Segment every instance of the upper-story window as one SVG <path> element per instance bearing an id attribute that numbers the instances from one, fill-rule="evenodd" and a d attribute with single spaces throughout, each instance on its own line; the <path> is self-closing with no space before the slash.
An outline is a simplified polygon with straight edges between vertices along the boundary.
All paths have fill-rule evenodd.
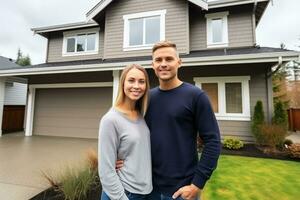
<path id="1" fill-rule="evenodd" d="M 84 30 L 78 31 L 72 31 L 64 32 L 63 47 L 63 56 L 85 55 L 88 54 L 96 54 L 98 53 L 99 35 L 99 28 L 95 28 L 93 29 Z"/>
<path id="2" fill-rule="evenodd" d="M 151 49 L 153 45 L 157 42 L 165 39 L 165 18 L 166 10 L 159 10 L 157 11 L 152 11 L 126 15 L 123 16 L 124 22 L 124 39 L 123 50 L 126 51 L 132 50 Z"/>
<path id="3" fill-rule="evenodd" d="M 217 12 L 219 13 L 206 14 L 205 16 L 207 19 L 207 47 L 227 47 L 228 45 L 228 21 L 227 17 L 229 13 L 230 12 Z"/>

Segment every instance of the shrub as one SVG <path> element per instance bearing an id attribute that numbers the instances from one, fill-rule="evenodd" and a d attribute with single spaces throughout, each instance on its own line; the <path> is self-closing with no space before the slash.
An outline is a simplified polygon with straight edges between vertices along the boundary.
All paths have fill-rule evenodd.
<path id="1" fill-rule="evenodd" d="M 236 138 L 225 138 L 223 142 L 223 146 L 226 148 L 230 149 L 234 149 L 236 150 L 242 148 L 244 145 L 242 141 Z"/>
<path id="2" fill-rule="evenodd" d="M 298 143 L 294 143 L 296 144 L 291 144 L 288 148 L 290 156 L 293 158 L 300 158 L 300 144 Z"/>
<path id="3" fill-rule="evenodd" d="M 251 129 L 252 133 L 255 138 L 257 143 L 260 144 L 264 143 L 263 142 L 263 138 L 261 130 L 261 126 L 265 123 L 265 119 L 263 110 L 263 106 L 262 101 L 257 101 L 257 102 L 254 108 L 254 112 L 252 120 Z"/>
<path id="4" fill-rule="evenodd" d="M 293 144 L 293 141 L 289 139 L 285 139 L 283 144 L 289 146 Z"/>
<path id="5" fill-rule="evenodd" d="M 281 101 L 279 101 L 275 103 L 274 108 L 274 115 L 272 119 L 272 123 L 278 125 L 282 127 L 286 130 L 287 130 L 288 126 L 288 116 L 283 104 Z"/>
<path id="6" fill-rule="evenodd" d="M 273 125 L 267 124 L 265 124 L 261 126 L 262 138 L 263 136 L 262 140 L 264 141 L 264 144 L 269 146 L 274 149 L 279 146 L 282 145 L 285 139 L 287 131 L 282 127 L 278 125 L 272 124 Z"/>
<path id="7" fill-rule="evenodd" d="M 98 163 L 97 158 L 97 154 L 90 150 L 87 153 L 87 162 L 82 165 L 78 167 L 74 167 L 68 166 L 64 167 L 60 172 L 53 173 L 47 173 L 43 172 L 43 175 L 53 188 L 61 192 L 64 196 L 65 200 L 86 200 L 89 193 L 93 187 L 97 187 L 100 184 L 97 167 Z"/>

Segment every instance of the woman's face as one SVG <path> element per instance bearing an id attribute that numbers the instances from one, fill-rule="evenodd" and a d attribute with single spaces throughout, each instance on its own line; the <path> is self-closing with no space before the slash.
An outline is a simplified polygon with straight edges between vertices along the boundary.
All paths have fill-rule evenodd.
<path id="1" fill-rule="evenodd" d="M 128 100 L 136 101 L 140 99 L 144 94 L 146 89 L 146 78 L 143 72 L 138 69 L 134 68 L 127 73 L 127 74 L 125 78 L 124 85 L 124 91 L 126 98 L 130 99 Z"/>

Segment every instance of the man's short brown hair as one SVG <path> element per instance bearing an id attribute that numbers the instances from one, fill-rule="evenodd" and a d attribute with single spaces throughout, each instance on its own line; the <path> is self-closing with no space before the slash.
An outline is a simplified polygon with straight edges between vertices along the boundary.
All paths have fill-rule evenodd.
<path id="1" fill-rule="evenodd" d="M 171 47 L 175 49 L 177 52 L 177 49 L 176 44 L 171 42 L 172 41 L 163 40 L 165 41 L 161 41 L 155 44 L 152 49 L 152 54 L 157 50 L 161 48 L 167 47 Z"/>

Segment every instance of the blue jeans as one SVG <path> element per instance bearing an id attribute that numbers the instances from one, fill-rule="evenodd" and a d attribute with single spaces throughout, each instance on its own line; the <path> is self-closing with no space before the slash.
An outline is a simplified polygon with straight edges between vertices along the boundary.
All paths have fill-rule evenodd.
<path id="1" fill-rule="evenodd" d="M 129 200 L 147 200 L 147 195 L 139 194 L 131 193 L 127 191 L 125 191 L 125 193 Z M 101 199 L 102 200 L 110 200 L 109 196 L 104 192 L 102 190 Z"/>
<path id="2" fill-rule="evenodd" d="M 175 200 L 171 197 L 173 196 L 169 196 L 165 195 L 154 189 L 150 194 L 149 194 L 147 199 L 150 200 Z M 184 199 L 180 196 L 175 199 L 177 200 L 182 200 Z M 195 200 L 200 200 L 198 196 Z"/>

